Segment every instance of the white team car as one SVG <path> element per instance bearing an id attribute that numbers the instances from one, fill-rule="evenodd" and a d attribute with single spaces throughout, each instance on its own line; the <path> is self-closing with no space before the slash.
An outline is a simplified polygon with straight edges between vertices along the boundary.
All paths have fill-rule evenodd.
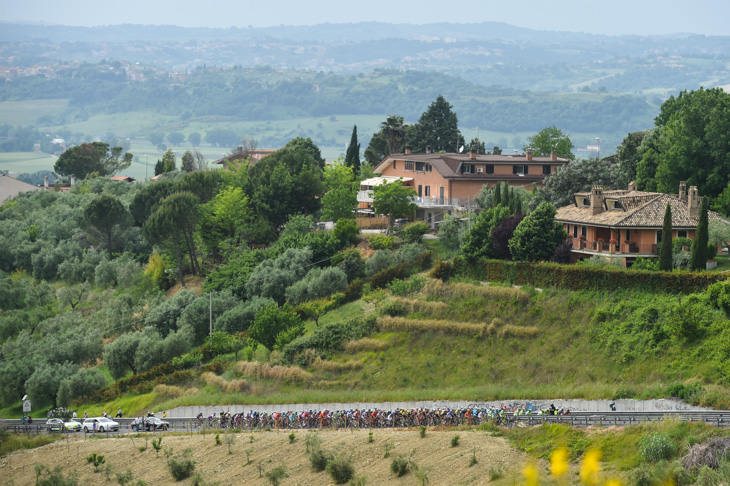
<path id="1" fill-rule="evenodd" d="M 94 417 L 85 419 L 83 423 L 83 428 L 84 432 L 94 432 L 95 430 L 98 432 L 117 431 L 119 430 L 119 423 L 116 422 L 108 418 L 102 417 Z M 96 429 L 94 428 L 94 423 L 96 423 Z"/>

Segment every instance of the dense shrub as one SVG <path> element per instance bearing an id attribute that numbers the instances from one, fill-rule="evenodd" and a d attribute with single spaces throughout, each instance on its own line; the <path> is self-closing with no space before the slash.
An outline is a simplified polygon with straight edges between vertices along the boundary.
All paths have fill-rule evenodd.
<path id="1" fill-rule="evenodd" d="M 410 465 L 408 460 L 402 455 L 397 455 L 393 460 L 390 467 L 392 473 L 397 477 L 401 477 L 405 475 L 409 470 Z"/>
<path id="2" fill-rule="evenodd" d="M 168 466 L 173 478 L 177 481 L 181 481 L 191 476 L 195 469 L 195 461 L 190 456 L 192 449 L 185 449 L 182 454 L 178 454 L 173 456 L 169 459 Z"/>
<path id="3" fill-rule="evenodd" d="M 307 349 L 313 349 L 318 356 L 326 357 L 333 353 L 341 350 L 344 341 L 355 340 L 367 336 L 373 332 L 375 328 L 375 318 L 369 318 L 364 321 L 359 318 L 355 318 L 343 323 L 334 323 L 318 328 L 311 334 L 297 338 L 282 349 L 281 360 L 286 363 L 293 363 L 294 357 L 300 353 Z"/>
<path id="4" fill-rule="evenodd" d="M 376 289 L 384 288 L 389 284 L 396 279 L 402 279 L 407 277 L 409 273 L 410 267 L 407 263 L 402 263 L 395 266 L 381 271 L 373 275 L 370 280 L 371 289 L 375 290 Z"/>
<path id="5" fill-rule="evenodd" d="M 629 289 L 641 289 L 654 292 L 687 293 L 703 291 L 710 285 L 728 279 L 728 274 L 704 273 L 686 273 L 637 271 L 615 268 L 598 268 L 587 266 L 576 266 L 541 263 L 511 262 L 496 260 L 488 260 L 472 265 L 457 257 L 453 260 L 456 274 L 482 280 L 520 285 L 529 285 L 542 288 L 549 287 L 571 290 L 597 289 L 605 292 Z"/>
<path id="6" fill-rule="evenodd" d="M 419 243 L 422 239 L 425 234 L 430 230 L 430 226 L 425 222 L 422 221 L 410 223 L 404 226 L 400 233 L 401 238 L 410 243 Z"/>
<path id="7" fill-rule="evenodd" d="M 364 269 L 366 275 L 371 276 L 384 270 L 396 264 L 396 258 L 394 252 L 387 250 L 377 250 L 371 257 L 366 260 Z"/>
<path id="8" fill-rule="evenodd" d="M 429 274 L 429 278 L 439 279 L 443 281 L 446 281 L 453 276 L 453 268 L 452 263 L 446 260 L 442 260 L 439 256 L 439 258 L 436 265 L 432 269 Z"/>
<path id="9" fill-rule="evenodd" d="M 651 463 L 655 463 L 659 461 L 671 459 L 677 452 L 677 448 L 675 444 L 667 435 L 660 432 L 657 432 L 647 435 L 640 440 L 639 445 L 641 455 L 644 461 Z"/>
<path id="10" fill-rule="evenodd" d="M 352 463 L 353 459 L 353 455 L 348 455 L 344 452 L 340 452 L 329 460 L 326 466 L 326 470 L 330 475 L 336 484 L 344 484 L 351 480 L 354 477 L 355 473 L 354 465 Z"/>
<path id="11" fill-rule="evenodd" d="M 368 246 L 373 249 L 378 250 L 388 250 L 392 248 L 395 242 L 395 236 L 388 236 L 380 234 L 376 234 L 371 237 L 368 241 Z"/>

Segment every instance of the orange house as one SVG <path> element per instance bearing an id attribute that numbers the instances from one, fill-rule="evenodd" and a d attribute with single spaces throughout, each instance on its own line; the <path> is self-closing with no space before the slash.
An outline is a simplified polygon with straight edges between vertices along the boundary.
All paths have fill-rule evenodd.
<path id="1" fill-rule="evenodd" d="M 407 146 L 405 154 L 391 154 L 375 167 L 374 172 L 388 178 L 396 179 L 403 178 L 403 184 L 413 188 L 418 193 L 414 201 L 418 206 L 416 218 L 426 221 L 433 226 L 444 219 L 445 215 L 455 208 L 475 207 L 473 199 L 485 185 L 491 187 L 503 182 L 530 190 L 536 186 L 542 186 L 544 179 L 570 161 L 565 158 L 558 158 L 554 151 L 550 157 L 534 157 L 531 151 L 521 155 L 502 155 L 478 154 L 474 151 L 467 154 L 443 153 L 412 154 Z M 358 205 L 362 208 L 368 201 L 360 200 Z M 366 190 L 361 187 L 361 192 Z"/>
<path id="2" fill-rule="evenodd" d="M 637 191 L 633 181 L 626 190 L 617 190 L 605 191 L 599 186 L 593 186 L 590 192 L 574 194 L 574 204 L 557 209 L 555 220 L 563 224 L 566 231 L 573 240 L 573 262 L 596 255 L 623 258 L 625 266 L 629 266 L 639 257 L 653 258 L 658 257 L 666 206 L 670 204 L 672 215 L 672 238 L 684 237 L 694 240 L 696 226 L 698 225 L 701 202 L 696 186 L 691 186 L 688 193 L 685 182 L 680 182 L 678 194 L 668 194 Z M 709 211 L 709 221 L 716 220 L 730 224 L 717 213 Z"/>

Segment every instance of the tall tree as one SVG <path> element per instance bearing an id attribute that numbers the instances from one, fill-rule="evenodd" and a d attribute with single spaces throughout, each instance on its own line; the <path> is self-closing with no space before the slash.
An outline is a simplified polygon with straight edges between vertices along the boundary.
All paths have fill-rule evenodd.
<path id="1" fill-rule="evenodd" d="M 417 206 L 411 199 L 417 195 L 415 190 L 409 187 L 402 185 L 402 182 L 394 181 L 395 182 L 385 183 L 374 187 L 373 192 L 373 205 L 376 213 L 381 214 L 388 215 L 389 219 L 388 228 L 392 227 L 395 218 L 411 216 L 415 213 Z"/>
<path id="2" fill-rule="evenodd" d="M 319 147 L 309 138 L 298 137 L 289 141 L 284 147 L 292 150 L 296 153 L 298 157 L 305 158 L 311 158 L 322 171 L 325 166 L 325 160 L 322 156 Z"/>
<path id="3" fill-rule="evenodd" d="M 382 131 L 382 130 L 374 134 L 364 152 L 364 156 L 367 162 L 370 166 L 374 167 L 378 164 L 390 153 L 386 139 Z"/>
<path id="4" fill-rule="evenodd" d="M 663 271 L 671 271 L 673 266 L 672 263 L 673 250 L 672 241 L 672 218 L 671 205 L 667 203 L 662 230 L 662 237 L 659 262 L 659 269 Z"/>
<path id="5" fill-rule="evenodd" d="M 691 269 L 697 271 L 702 271 L 706 269 L 709 236 L 708 213 L 708 198 L 703 196 L 700 212 L 700 218 L 695 233 L 695 238 L 692 246 L 691 255 Z"/>
<path id="6" fill-rule="evenodd" d="M 514 259 L 521 261 L 546 261 L 550 260 L 558 246 L 568 237 L 561 223 L 555 222 L 556 209 L 550 204 L 544 201 L 531 213 L 520 222 L 514 232 L 514 236 L 509 242 L 509 249 Z"/>
<path id="7" fill-rule="evenodd" d="M 526 151 L 532 149 L 535 156 L 550 156 L 554 149 L 559 157 L 567 158 L 574 161 L 575 156 L 572 152 L 574 145 L 568 136 L 555 126 L 550 126 L 540 131 L 528 139 L 528 144 L 522 149 Z"/>
<path id="8" fill-rule="evenodd" d="M 114 244 L 118 237 L 129 224 L 129 214 L 118 197 L 108 194 L 101 194 L 92 200 L 84 209 L 84 220 L 87 231 L 102 242 L 107 251 L 107 254 L 110 260 L 114 249 Z"/>
<path id="9" fill-rule="evenodd" d="M 172 249 L 175 254 L 178 265 L 178 274 L 182 286 L 184 287 L 183 256 L 186 252 L 190 262 L 190 267 L 193 274 L 200 274 L 200 268 L 198 263 L 194 232 L 200 217 L 199 200 L 193 193 L 181 192 L 172 195 L 162 201 L 148 219 L 143 227 L 143 233 L 150 243 Z"/>
<path id="10" fill-rule="evenodd" d="M 413 146 L 415 152 L 425 152 L 429 146 L 432 152 L 457 152 L 459 148 L 465 144 L 464 139 L 458 128 L 458 119 L 456 113 L 452 111 L 452 107 L 440 94 L 437 98 L 421 116 L 413 131 L 413 139 L 408 138 L 409 143 Z"/>
<path id="11" fill-rule="evenodd" d="M 57 174 L 64 176 L 75 175 L 78 179 L 83 179 L 90 175 L 109 176 L 127 168 L 131 165 L 133 155 L 129 153 L 123 153 L 122 147 L 114 147 L 110 149 L 108 144 L 101 142 L 94 142 L 78 145 L 67 150 L 55 161 L 54 170 Z"/>
<path id="12" fill-rule="evenodd" d="M 187 136 L 188 141 L 193 147 L 197 147 L 200 143 L 202 138 L 200 133 L 198 132 L 192 132 Z"/>
<path id="13" fill-rule="evenodd" d="M 196 166 L 195 165 L 195 159 L 191 151 L 186 151 L 181 159 L 181 170 L 184 172 L 191 172 L 195 171 Z"/>
<path id="14" fill-rule="evenodd" d="M 389 154 L 399 153 L 402 152 L 403 146 L 405 139 L 406 128 L 403 117 L 394 115 L 390 115 L 385 121 L 381 123 L 381 130 L 380 132 L 387 144 Z"/>
<path id="15" fill-rule="evenodd" d="M 351 168 L 354 174 L 358 174 L 360 170 L 360 145 L 357 138 L 357 127 L 358 126 L 354 125 L 350 143 L 348 146 L 345 159 L 345 165 L 350 168 Z"/>
<path id="16" fill-rule="evenodd" d="M 556 207 L 561 207 L 571 203 L 573 196 L 576 192 L 590 191 L 592 185 L 600 185 L 605 189 L 622 189 L 627 187 L 628 181 L 623 171 L 615 164 L 609 164 L 596 158 L 586 160 L 582 159 L 562 166 L 561 170 L 545 179 L 545 186 L 537 192 L 536 201 L 548 201 Z"/>
<path id="17" fill-rule="evenodd" d="M 174 146 L 180 145 L 185 139 L 185 137 L 183 133 L 175 131 L 176 132 L 172 132 L 168 133 L 166 137 L 168 142 Z"/>
<path id="18" fill-rule="evenodd" d="M 355 217 L 353 211 L 357 203 L 357 198 L 354 181 L 355 179 L 353 171 L 350 167 L 335 163 L 325 168 L 324 180 L 327 191 L 322 198 L 322 217 L 326 220 L 337 221 L 341 219 L 351 219 Z"/>
<path id="19" fill-rule="evenodd" d="M 308 155 L 308 150 L 300 151 L 290 148 L 283 148 L 263 159 L 248 170 L 245 191 L 249 196 L 256 213 L 277 227 L 281 226 L 287 219 L 289 215 L 305 213 L 311 214 L 320 209 L 324 188 L 322 172 L 319 162 Z"/>
<path id="20" fill-rule="evenodd" d="M 171 149 L 168 149 L 163 155 L 162 160 L 163 172 L 172 172 L 176 170 L 176 159 L 175 155 Z"/>
<path id="21" fill-rule="evenodd" d="M 701 89 L 694 91 L 683 91 L 676 97 L 672 96 L 662 104 L 659 115 L 655 118 L 655 136 L 645 138 L 640 149 L 642 156 L 637 168 L 637 183 L 640 189 L 672 193 L 676 191 L 680 181 L 686 181 L 688 186 L 697 185 L 700 193 L 713 197 L 721 193 L 730 181 L 730 93 L 725 93 L 721 88 Z M 652 182 L 657 185 L 654 189 Z"/>
<path id="22" fill-rule="evenodd" d="M 639 149 L 648 131 L 637 131 L 628 133 L 616 150 L 615 160 L 619 165 L 629 181 L 636 180 L 637 166 L 642 157 Z"/>
<path id="23" fill-rule="evenodd" d="M 497 255 L 492 245 L 492 232 L 503 220 L 509 216 L 509 209 L 503 206 L 499 205 L 495 207 L 481 212 L 477 216 L 471 223 L 471 227 L 464 236 L 461 251 L 465 258 L 471 261 L 475 261 L 481 258 L 493 258 Z"/>

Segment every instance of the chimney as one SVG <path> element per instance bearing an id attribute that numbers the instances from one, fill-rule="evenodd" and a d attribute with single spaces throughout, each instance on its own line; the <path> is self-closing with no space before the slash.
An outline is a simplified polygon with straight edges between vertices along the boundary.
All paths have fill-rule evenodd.
<path id="1" fill-rule="evenodd" d="M 554 162 L 557 161 L 557 154 L 556 150 L 553 150 L 551 151 L 550 160 Z"/>
<path id="2" fill-rule="evenodd" d="M 686 203 L 687 201 L 686 182 L 682 180 L 679 184 L 679 199 L 684 202 Z"/>
<path id="3" fill-rule="evenodd" d="M 477 156 L 477 151 L 476 147 L 471 147 L 469 156 L 471 160 L 476 160 Z"/>
<path id="4" fill-rule="evenodd" d="M 597 185 L 593 185 L 592 187 L 590 199 L 591 213 L 592 215 L 596 215 L 602 213 L 604 209 L 604 203 L 602 187 Z"/>
<path id="5" fill-rule="evenodd" d="M 240 153 L 244 152 L 243 151 L 243 146 L 238 146 L 237 148 L 237 152 Z"/>
<path id="6" fill-rule="evenodd" d="M 698 190 L 696 186 L 691 186 L 689 189 L 688 199 L 687 204 L 689 217 L 694 218 L 699 218 L 700 214 L 701 199 L 698 194 Z"/>
<path id="7" fill-rule="evenodd" d="M 70 184 L 72 187 L 75 183 L 75 179 L 76 181 L 75 175 L 71 175 L 70 178 Z"/>
<path id="8" fill-rule="evenodd" d="M 635 181 L 630 181 L 628 185 L 628 190 L 634 192 L 632 191 L 637 191 L 637 186 Z"/>
<path id="9" fill-rule="evenodd" d="M 411 147 L 410 145 L 406 145 L 405 148 L 405 154 L 407 155 L 411 154 Z"/>
<path id="10" fill-rule="evenodd" d="M 430 154 L 431 152 L 431 147 L 432 146 L 428 145 L 426 147 L 426 154 Z"/>
<path id="11" fill-rule="evenodd" d="M 44 188 L 47 189 L 49 188 L 49 178 L 50 177 L 46 176 L 44 178 Z"/>
<path id="12" fill-rule="evenodd" d="M 528 161 L 532 161 L 533 159 L 533 153 L 532 149 L 528 149 L 526 153 L 526 160 Z"/>

